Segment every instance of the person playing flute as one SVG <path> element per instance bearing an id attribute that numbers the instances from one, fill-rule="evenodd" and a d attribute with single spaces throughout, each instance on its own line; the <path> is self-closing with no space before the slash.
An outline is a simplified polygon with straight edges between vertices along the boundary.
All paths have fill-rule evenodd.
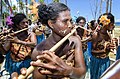
<path id="1" fill-rule="evenodd" d="M 8 27 L 12 30 L 13 33 L 13 34 L 16 33 L 15 35 L 10 36 L 9 34 L 12 34 L 12 33 L 8 33 L 8 36 L 6 34 L 6 38 L 5 35 L 3 40 L 5 40 L 5 41 L 1 43 L 1 48 L 5 49 L 4 50 L 4 52 L 3 52 L 0 50 L 1 53 L 5 55 L 5 64 L 3 64 L 4 66 L 3 70 L 2 68 L 1 70 L 1 76 L 5 76 L 3 75 L 5 74 L 2 74 L 5 70 L 6 71 L 9 73 L 11 79 L 11 76 L 13 72 L 18 72 L 16 73 L 20 74 L 20 69 L 24 67 L 24 68 L 28 68 L 30 66 L 31 58 L 31 54 L 33 50 L 34 47 L 36 46 L 37 42 L 35 33 L 31 32 L 32 33 L 28 34 L 28 30 L 27 29 L 25 30 L 23 29 L 28 28 L 28 21 L 26 15 L 22 13 L 18 13 L 13 17 L 12 16 L 11 20 L 13 23 L 12 27 Z M 1 77 L 1 79 L 3 78 L 3 79 L 5 78 Z M 17 33 L 18 31 L 20 33 Z M 23 30 L 25 31 L 20 31 Z"/>
<path id="2" fill-rule="evenodd" d="M 90 59 L 90 76 L 91 78 L 89 79 L 100 79 L 101 74 L 110 66 L 109 52 L 110 53 L 112 48 L 113 50 L 115 46 L 116 45 L 111 42 L 111 37 L 109 33 L 110 32 L 114 29 L 115 25 L 114 27 L 115 20 L 114 22 L 114 16 L 110 13 L 105 13 L 101 15 L 100 15 L 98 19 L 98 23 L 100 27 L 101 28 L 92 35 L 92 41 L 91 39 L 92 44 L 92 48 L 91 53 L 92 55 Z"/>
<path id="3" fill-rule="evenodd" d="M 72 19 L 70 14 L 70 10 L 65 4 L 61 3 L 51 3 L 47 5 L 43 4 L 41 4 L 38 8 L 38 13 L 40 20 L 41 18 L 41 22 L 43 25 L 47 25 L 52 30 L 52 34 L 45 40 L 36 46 L 33 51 L 31 56 L 33 61 L 32 60 L 31 65 L 37 67 L 33 72 L 33 79 L 59 79 L 70 78 L 68 79 L 74 78 L 74 79 L 83 77 L 85 75 L 86 71 L 86 69 L 83 54 L 81 41 L 80 37 L 76 33 L 72 35 L 61 45 L 53 52 L 48 50 L 50 49 L 63 38 L 68 34 L 69 34 L 74 27 L 73 27 L 71 23 Z M 23 73 L 21 74 L 25 74 L 25 70 L 21 72 Z M 13 76 L 15 79 L 16 74 L 14 74 Z M 39 60 L 41 61 L 38 61 Z"/>

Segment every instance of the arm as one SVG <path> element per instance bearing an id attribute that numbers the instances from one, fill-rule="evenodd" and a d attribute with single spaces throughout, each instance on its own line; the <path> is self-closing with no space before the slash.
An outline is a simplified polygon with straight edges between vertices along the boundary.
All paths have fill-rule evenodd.
<path id="1" fill-rule="evenodd" d="M 67 77 L 69 76 L 71 78 L 79 78 L 83 76 L 85 74 L 86 70 L 85 64 L 84 61 L 82 49 L 80 39 L 79 40 L 77 36 L 76 38 L 70 37 L 74 39 L 71 40 L 75 40 L 72 42 L 75 42 L 75 48 L 76 46 L 75 51 L 76 51 L 75 54 L 75 67 L 72 67 L 66 64 L 63 59 L 54 54 L 54 52 L 48 51 L 42 51 L 42 54 L 40 55 L 38 55 L 38 52 L 35 48 L 32 54 L 34 53 L 35 57 L 36 55 L 37 57 L 37 61 L 34 61 L 30 64 L 39 68 L 39 73 L 37 68 L 36 70 L 35 68 L 33 75 L 34 78 L 37 79 L 37 78 L 40 79 L 42 77 L 46 77 L 42 75 L 49 75 L 47 74 L 52 75 L 59 77 L 61 76 L 63 77 Z M 46 63 L 39 61 L 40 60 L 43 59 L 47 61 Z M 43 69 L 47 69 L 49 71 L 44 71 L 43 73 Z M 32 57 L 32 58 L 36 60 L 36 58 L 34 57 Z"/>
<path id="2" fill-rule="evenodd" d="M 104 53 L 105 52 L 104 48 L 103 50 L 93 50 L 92 48 L 92 52 L 95 53 Z"/>
<path id="3" fill-rule="evenodd" d="M 86 38 L 81 40 L 81 42 L 87 42 L 91 40 L 92 38 L 93 37 L 90 36 L 86 37 Z"/>
<path id="4" fill-rule="evenodd" d="M 32 48 L 34 48 L 35 47 L 37 43 L 37 39 L 35 33 L 31 32 L 30 35 L 30 42 L 23 41 L 18 39 L 17 37 L 15 38 L 14 38 L 13 42 L 20 44 L 26 45 Z"/>
<path id="5" fill-rule="evenodd" d="M 2 54 L 6 54 L 7 52 L 10 48 L 10 41 L 6 40 L 3 44 L 1 42 L 0 47 L 0 51 Z"/>
<path id="6" fill-rule="evenodd" d="M 75 60 L 76 64 L 75 62 L 75 67 L 72 67 L 72 71 L 73 73 L 69 76 L 72 78 L 78 78 L 84 76 L 85 72 L 86 74 L 86 69 L 84 59 L 82 50 L 82 46 L 81 39 L 78 37 L 73 39 L 77 39 L 73 41 L 75 41 Z"/>
<path id="7" fill-rule="evenodd" d="M 33 79 L 46 79 L 46 76 L 41 74 L 38 70 L 38 68 L 35 68 L 32 74 L 33 74 Z M 38 59 L 36 58 L 39 54 L 41 51 L 38 51 L 36 48 L 36 47 L 34 49 L 32 53 L 31 58 L 32 58 L 32 61 L 36 61 Z M 39 63 L 41 63 L 40 61 Z M 38 65 L 38 66 L 40 66 Z M 37 63 L 38 64 L 38 63 Z"/>

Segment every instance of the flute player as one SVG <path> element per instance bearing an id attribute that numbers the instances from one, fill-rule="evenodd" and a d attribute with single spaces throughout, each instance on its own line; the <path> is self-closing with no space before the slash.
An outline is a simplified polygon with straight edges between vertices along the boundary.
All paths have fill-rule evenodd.
<path id="1" fill-rule="evenodd" d="M 36 46 L 32 53 L 32 58 L 33 62 L 31 62 L 31 65 L 38 67 L 33 71 L 33 79 L 49 79 L 47 78 L 56 79 L 64 79 L 65 77 L 70 78 L 75 78 L 73 79 L 80 78 L 86 73 L 86 69 L 84 61 L 84 57 L 83 56 L 81 40 L 79 36 L 75 34 L 69 37 L 62 45 L 58 47 L 58 49 L 54 52 L 49 51 L 50 47 L 51 48 L 58 42 L 63 38 L 69 33 L 70 33 L 73 28 L 72 24 L 71 23 L 72 19 L 70 14 L 70 10 L 65 4 L 61 3 L 51 3 L 47 5 L 41 4 L 38 8 L 38 13 L 40 20 L 41 18 L 41 22 L 43 25 L 47 25 L 52 30 L 52 34 L 45 40 Z M 42 59 L 46 62 L 40 62 L 36 60 L 42 60 Z"/>
<path id="2" fill-rule="evenodd" d="M 12 36 L 10 36 L 8 35 L 5 39 L 1 40 L 1 41 L 5 40 L 6 41 L 1 44 L 1 48 L 5 49 L 4 50 L 4 52 L 3 52 L 0 50 L 1 53 L 4 54 L 5 54 L 5 64 L 3 64 L 5 68 L 6 69 L 2 71 L 1 69 L 1 75 L 2 76 L 6 76 L 3 74 L 2 73 L 3 72 L 6 70 L 8 73 L 9 71 L 10 77 L 13 72 L 18 72 L 16 73 L 20 74 L 20 69 L 24 67 L 24 68 L 28 68 L 30 65 L 31 59 L 31 55 L 32 51 L 35 46 L 37 42 L 36 37 L 36 36 L 32 31 L 29 35 L 28 32 L 28 30 L 24 30 L 24 31 L 18 33 Z M 26 15 L 22 13 L 18 13 L 13 17 L 12 17 L 10 21 L 11 21 L 13 22 L 12 27 L 9 28 L 11 29 L 13 33 L 15 33 L 28 27 L 28 21 Z M 9 32 L 8 34 L 10 34 Z M 0 78 L 2 79 L 2 77 Z M 7 79 L 9 79 L 8 77 Z M 5 38 L 5 35 L 4 36 Z"/>

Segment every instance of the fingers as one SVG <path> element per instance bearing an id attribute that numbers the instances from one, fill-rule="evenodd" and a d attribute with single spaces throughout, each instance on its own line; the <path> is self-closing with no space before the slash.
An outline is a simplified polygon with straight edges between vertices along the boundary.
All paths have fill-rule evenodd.
<path id="1" fill-rule="evenodd" d="M 11 75 L 11 79 L 18 79 L 18 73 L 17 72 L 13 72 Z"/>
<path id="2" fill-rule="evenodd" d="M 61 68 L 57 68 L 56 70 L 50 70 L 46 69 L 48 70 L 40 68 L 38 70 L 41 74 L 46 75 L 53 75 L 51 76 L 55 75 L 53 76 L 59 76 L 63 74 L 64 72 L 65 71 Z"/>
<path id="3" fill-rule="evenodd" d="M 44 51 L 43 54 L 44 55 L 41 55 L 37 56 L 37 59 L 42 59 L 52 62 L 52 64 L 56 65 L 62 68 L 64 68 L 65 64 L 63 60 L 57 56 L 52 52 L 48 52 Z"/>
<path id="4" fill-rule="evenodd" d="M 41 74 L 50 74 L 54 71 L 59 71 L 60 72 L 64 70 L 64 67 L 66 67 L 66 65 L 64 61 L 53 53 L 54 52 L 48 51 L 44 51 L 43 50 L 42 55 L 38 55 L 37 58 L 39 60 L 35 61 L 32 61 L 31 64 L 32 65 L 40 68 L 38 69 Z M 49 71 L 43 71 L 47 69 Z"/>
<path id="5" fill-rule="evenodd" d="M 48 62 L 52 61 L 52 57 L 49 55 L 45 53 L 44 54 L 37 56 L 38 61 L 39 60 L 42 60 L 42 62 L 45 62 L 43 61 Z"/>
<path id="6" fill-rule="evenodd" d="M 49 52 L 46 53 L 45 51 L 44 54 L 45 56 L 43 57 L 47 57 L 48 55 L 49 59 L 50 60 L 52 60 L 50 61 L 55 63 L 55 64 L 60 66 L 60 65 L 64 63 L 60 62 L 63 60 L 57 56 L 52 52 L 47 53 Z M 39 57 L 40 56 L 36 57 L 39 58 Z"/>
<path id="7" fill-rule="evenodd" d="M 59 57 L 55 55 L 54 52 L 48 51 L 43 51 L 42 53 L 44 54 L 42 55 L 37 56 L 37 59 L 42 59 L 46 61 L 55 63 L 57 58 Z"/>
<path id="8" fill-rule="evenodd" d="M 47 50 L 42 52 L 44 54 L 46 54 L 53 58 L 54 56 L 55 58 L 55 56 L 54 52 L 52 52 Z"/>
<path id="9" fill-rule="evenodd" d="M 38 69 L 38 70 L 41 74 L 46 75 L 44 74 L 48 75 L 52 75 L 53 73 L 51 71 L 41 68 Z"/>
<path id="10" fill-rule="evenodd" d="M 20 70 L 22 75 L 26 75 L 27 71 L 27 69 L 25 68 L 23 68 Z"/>
<path id="11" fill-rule="evenodd" d="M 36 66 L 47 69 L 56 69 L 56 65 L 55 67 L 54 64 L 48 63 L 44 63 L 39 60 L 35 61 L 36 62 L 32 61 L 31 64 L 31 65 Z"/>
<path id="12" fill-rule="evenodd" d="M 17 72 L 13 72 L 11 75 L 11 79 L 18 79 L 18 73 Z M 20 70 L 22 75 L 26 75 L 27 71 L 27 69 L 25 68 L 23 68 Z"/>

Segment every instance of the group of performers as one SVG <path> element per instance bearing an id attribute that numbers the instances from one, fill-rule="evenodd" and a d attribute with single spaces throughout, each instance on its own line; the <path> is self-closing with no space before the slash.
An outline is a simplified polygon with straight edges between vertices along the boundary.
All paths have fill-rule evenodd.
<path id="1" fill-rule="evenodd" d="M 112 43 L 111 40 L 112 40 L 110 34 L 114 28 L 115 27 L 114 25 L 115 21 L 114 20 L 114 16 L 110 13 L 105 13 L 99 16 L 98 20 L 93 20 L 91 21 L 87 24 L 87 28 L 84 27 L 86 23 L 86 19 L 83 17 L 78 17 L 75 24 L 72 24 L 72 18 L 70 14 L 70 10 L 65 4 L 61 3 L 51 3 L 47 5 L 43 4 L 42 4 L 37 7 L 38 9 L 39 22 L 43 25 L 49 27 L 52 31 L 50 35 L 46 38 L 38 43 L 37 39 L 38 39 L 39 34 L 36 34 L 39 30 L 44 33 L 39 27 L 35 27 L 32 31 L 28 32 L 28 21 L 27 17 L 23 13 L 19 13 L 12 17 L 11 18 L 12 24 L 10 25 L 8 30 L 2 33 L 4 39 L 0 38 L 0 52 L 1 56 L 4 55 L 5 59 L 4 69 L 8 72 L 9 72 L 10 77 L 8 78 L 13 79 L 24 79 L 19 76 L 20 74 L 24 76 L 30 72 L 32 72 L 32 79 L 85 79 L 85 75 L 89 68 L 90 70 L 90 79 L 100 79 L 100 78 L 103 73 L 110 65 L 109 53 L 111 52 L 111 49 L 114 50 L 116 44 Z M 26 69 L 30 67 L 35 67 L 32 71 Z M 60 43 L 61 40 L 64 40 L 64 42 Z M 54 46 L 58 44 L 58 48 Z M 67 35 L 72 34 L 69 36 Z M 3 76 L 3 74 L 0 75 Z"/>

